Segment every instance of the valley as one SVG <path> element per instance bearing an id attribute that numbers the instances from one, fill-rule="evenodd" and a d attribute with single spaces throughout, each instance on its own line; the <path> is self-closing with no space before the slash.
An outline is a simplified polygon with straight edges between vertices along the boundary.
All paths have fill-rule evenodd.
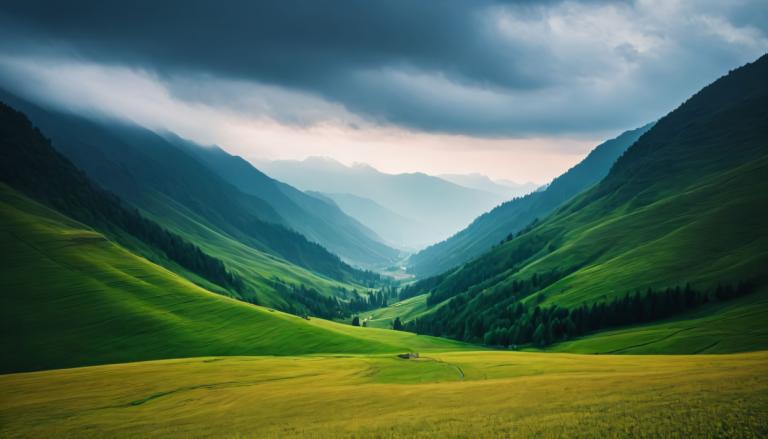
<path id="1" fill-rule="evenodd" d="M 768 58 L 764 8 L 749 0 L 735 5 L 551 2 L 541 4 L 353 2 L 319 6 L 312 2 L 197 3 L 189 5 L 107 3 L 56 8 L 31 2 L 11 2 L 0 9 L 0 438 L 372 438 L 768 438 Z"/>

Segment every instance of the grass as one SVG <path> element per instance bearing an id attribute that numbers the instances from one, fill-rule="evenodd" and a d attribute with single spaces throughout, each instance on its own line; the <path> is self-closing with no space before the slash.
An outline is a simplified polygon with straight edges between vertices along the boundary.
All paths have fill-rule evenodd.
<path id="1" fill-rule="evenodd" d="M 250 290 L 254 292 L 259 303 L 269 306 L 286 303 L 275 290 L 271 282 L 275 277 L 292 284 L 303 284 L 313 287 L 321 293 L 330 296 L 335 296 L 339 288 L 365 290 L 360 286 L 337 281 L 315 273 L 242 243 L 208 225 L 206 221 L 172 199 L 159 194 L 155 194 L 143 198 L 142 205 L 146 206 L 145 214 L 165 227 L 182 236 L 199 246 L 207 253 L 223 261 L 227 267 L 241 276 L 247 283 Z"/>
<path id="2" fill-rule="evenodd" d="M 562 352 L 589 353 L 651 354 L 668 353 L 685 354 L 741 352 L 764 349 L 768 344 L 768 328 L 765 324 L 765 317 L 768 313 L 768 289 L 731 302 L 718 303 L 679 317 L 654 324 L 642 325 L 623 329 L 600 332 L 593 335 L 553 345 L 549 350 Z"/>
<path id="3" fill-rule="evenodd" d="M 209 292 L 165 269 L 127 251 L 95 232 L 7 188 L 0 185 L 0 244 L 3 250 L 0 262 L 0 340 L 4 352 L 0 360 L 0 372 L 25 371 L 144 360 L 213 355 L 297 355 L 315 353 L 374 353 L 428 350 L 465 349 L 466 345 L 446 340 L 398 332 L 346 326 L 313 318 L 309 321 L 290 315 L 245 303 Z"/>
<path id="4" fill-rule="evenodd" d="M 641 207 L 632 206 L 637 200 L 632 199 L 618 206 L 612 206 L 613 199 L 608 198 L 589 203 L 581 203 L 590 197 L 590 191 L 573 200 L 570 210 L 559 212 L 551 217 L 536 229 L 540 235 L 548 237 L 557 249 L 540 257 L 534 257 L 520 271 L 502 274 L 498 283 L 489 288 L 508 289 L 513 279 L 528 279 L 534 274 L 571 267 L 580 268 L 526 300 L 569 307 L 609 299 L 649 287 L 658 288 L 681 286 L 688 282 L 698 288 L 710 288 L 718 282 L 734 282 L 754 278 L 768 263 L 768 224 L 763 219 L 766 213 L 765 174 L 768 169 L 768 155 L 720 174 L 702 176 L 697 183 L 682 190 L 672 190 L 657 196 L 655 201 Z M 514 241 L 494 250 L 492 258 L 503 262 L 516 248 Z"/>
<path id="5" fill-rule="evenodd" d="M 361 320 L 366 319 L 369 327 L 386 328 L 391 328 L 394 320 L 398 316 L 404 321 L 409 321 L 417 317 L 427 310 L 427 305 L 426 300 L 429 294 L 425 294 L 413 297 L 389 305 L 389 306 L 361 313 Z"/>
<path id="6" fill-rule="evenodd" d="M 591 261 L 588 265 L 544 290 L 545 302 L 570 306 L 586 301 L 626 294 L 629 290 L 678 285 L 690 282 L 694 285 L 711 286 L 719 282 L 733 282 L 754 277 L 768 264 L 768 224 L 763 219 L 766 213 L 765 173 L 768 168 L 768 155 L 711 179 L 704 179 L 697 185 L 681 193 L 673 193 L 639 209 L 615 209 L 610 217 L 603 217 L 599 225 L 589 224 L 569 232 L 563 247 L 527 267 L 519 275 L 524 276 L 558 266 L 576 265 L 580 261 Z M 600 213 L 578 212 L 573 215 L 600 217 Z M 574 219 L 564 215 L 563 224 Z"/>
<path id="7" fill-rule="evenodd" d="M 313 357 L 213 357 L 111 365 L 0 376 L 0 435 L 7 438 L 174 437 L 258 438 L 325 437 L 357 438 L 624 437 L 766 437 L 768 426 L 768 352 L 726 355 L 673 356 L 601 356 L 500 352 L 433 353 L 418 360 L 404 360 L 389 356 Z"/>
<path id="8" fill-rule="evenodd" d="M 682 189 L 675 186 L 654 196 L 653 201 L 643 205 L 634 197 L 618 202 L 609 196 L 588 202 L 596 188 L 581 195 L 527 234 L 500 246 L 451 275 L 446 282 L 472 275 L 475 270 L 493 266 L 497 269 L 468 289 L 511 294 L 513 281 L 530 279 L 534 274 L 579 267 L 571 273 L 523 300 L 530 305 L 571 307 L 609 300 L 649 288 L 659 289 L 690 284 L 697 290 L 709 291 L 719 283 L 731 284 L 745 280 L 754 280 L 765 285 L 765 268 L 768 264 L 768 207 L 765 176 L 768 171 L 768 154 L 718 173 L 704 174 Z M 605 333 L 558 345 L 554 349 L 577 352 L 659 353 L 734 352 L 768 348 L 768 336 L 760 319 L 768 309 L 766 294 L 762 293 L 753 298 L 708 308 L 706 318 L 699 318 L 697 313 L 682 316 L 676 321 Z M 542 249 L 518 270 L 510 262 L 526 241 L 539 236 L 545 241 L 532 247 Z M 419 313 L 439 313 L 439 307 L 432 307 Z M 482 294 L 478 293 L 475 300 L 482 301 Z M 682 322 L 683 318 L 695 318 L 690 322 Z"/>

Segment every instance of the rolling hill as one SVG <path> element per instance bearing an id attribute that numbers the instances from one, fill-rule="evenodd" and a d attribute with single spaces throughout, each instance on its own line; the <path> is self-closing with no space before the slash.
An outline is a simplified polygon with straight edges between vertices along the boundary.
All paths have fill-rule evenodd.
<path id="1" fill-rule="evenodd" d="M 546 188 L 506 202 L 477 218 L 467 227 L 444 241 L 431 246 L 410 257 L 408 263 L 409 271 L 421 277 L 437 274 L 458 266 L 482 254 L 511 234 L 518 232 L 535 220 L 543 218 L 571 198 L 599 181 L 606 175 L 616 159 L 653 125 L 650 124 L 635 130 L 628 131 L 615 138 L 598 145 L 584 160 L 551 182 Z"/>
<path id="2" fill-rule="evenodd" d="M 461 348 L 457 343 L 399 332 L 353 327 L 315 319 L 309 320 L 241 302 L 206 290 L 178 275 L 126 250 L 93 230 L 38 203 L 3 184 L 0 188 L 0 224 L 3 252 L 0 267 L 0 309 L 4 354 L 0 363 L 2 373 L 154 359 L 210 355 L 295 355 L 311 353 L 368 353 Z"/>
<path id="3" fill-rule="evenodd" d="M 508 344 L 517 321 L 545 325 L 567 322 L 569 309 L 598 316 L 603 308 L 590 310 L 578 307 L 596 303 L 619 306 L 639 303 L 656 304 L 642 315 L 670 315 L 660 307 L 684 310 L 696 305 L 696 297 L 714 302 L 701 307 L 709 322 L 718 321 L 720 310 L 729 309 L 730 319 L 722 314 L 721 338 L 710 338 L 707 343 L 721 344 L 718 352 L 768 347 L 768 338 L 764 332 L 746 330 L 757 314 L 765 316 L 766 270 L 768 263 L 768 186 L 765 177 L 768 164 L 768 55 L 758 60 L 732 72 L 708 86 L 659 121 L 619 158 L 604 180 L 559 208 L 550 216 L 456 270 L 422 282 L 421 289 L 432 292 L 427 303 L 440 305 L 413 325 L 423 332 L 473 340 L 492 334 L 486 340 L 496 344 L 498 335 Z M 700 331 L 688 331 L 678 335 L 673 348 L 656 344 L 657 352 L 676 352 L 680 349 L 709 349 Z M 687 283 L 693 291 L 685 304 L 673 303 Z M 756 299 L 742 298 L 725 307 L 732 294 L 755 294 Z M 630 335 L 623 338 L 623 348 L 640 341 Z M 626 295 L 651 288 L 657 293 L 630 297 Z M 610 315 L 596 327 L 610 326 Z M 633 332 L 638 335 L 651 330 L 647 328 Z M 530 332 L 520 338 L 530 340 Z M 745 337 L 753 342 L 737 341 Z"/>
<path id="4" fill-rule="evenodd" d="M 153 260 L 175 270 L 179 271 L 212 289 L 229 295 L 242 296 L 246 286 L 239 276 L 227 270 L 221 261 L 205 253 L 192 243 L 165 229 L 123 204 L 121 200 L 94 184 L 65 158 L 51 147 L 50 143 L 32 125 L 24 115 L 0 102 L 0 181 L 106 234 L 116 241 Z"/>
<path id="5" fill-rule="evenodd" d="M 266 255 L 259 260 L 281 260 L 336 281 L 366 283 L 377 276 L 353 268 L 315 242 L 310 241 L 289 227 L 275 209 L 263 199 L 243 192 L 221 178 L 198 160 L 154 132 L 132 125 L 103 121 L 99 122 L 73 115 L 46 110 L 32 104 L 4 94 L 17 108 L 22 109 L 43 132 L 52 139 L 53 146 L 98 184 L 119 196 L 168 229 L 192 241 L 210 253 L 217 253 L 226 264 L 236 251 L 226 245 L 231 241 L 245 245 L 258 252 Z M 249 280 L 274 297 L 269 275 L 266 279 L 256 277 Z M 211 234 L 220 235 L 228 239 L 200 240 Z"/>
<path id="6" fill-rule="evenodd" d="M 155 206 L 165 213 L 164 223 L 176 227 L 170 231 L 145 214 L 126 204 L 118 197 L 102 189 L 79 170 L 65 157 L 56 151 L 24 115 L 1 103 L 0 105 L 0 181 L 36 200 L 94 229 L 133 252 L 163 266 L 212 291 L 252 302 L 270 305 L 297 314 L 310 314 L 329 317 L 340 317 L 348 314 L 355 300 L 364 298 L 354 291 L 360 285 L 343 283 L 323 277 L 227 237 L 190 220 L 194 215 L 168 200 Z M 179 235 L 177 229 L 194 230 L 197 234 Z"/>

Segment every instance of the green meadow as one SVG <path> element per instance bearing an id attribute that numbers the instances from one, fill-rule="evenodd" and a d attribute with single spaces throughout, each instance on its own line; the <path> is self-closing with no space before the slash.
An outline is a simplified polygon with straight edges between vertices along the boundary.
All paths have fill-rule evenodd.
<path id="1" fill-rule="evenodd" d="M 267 305 L 285 304 L 285 300 L 274 288 L 272 281 L 276 279 L 295 284 L 300 283 L 311 286 L 323 294 L 330 296 L 334 294 L 334 290 L 339 288 L 366 290 L 360 286 L 339 282 L 290 263 L 280 258 L 245 244 L 211 227 L 208 222 L 170 198 L 158 194 L 146 198 L 143 204 L 152 210 L 143 211 L 147 216 L 155 220 L 160 224 L 201 247 L 207 253 L 221 260 L 232 270 L 243 278 L 259 303 Z"/>
<path id="2" fill-rule="evenodd" d="M 8 438 L 151 438 L 155 437 L 224 438 L 419 438 L 564 437 L 581 438 L 602 437 L 759 438 L 768 435 L 768 353 L 684 356 L 604 356 L 503 352 L 432 353 L 410 361 L 390 355 L 273 357 L 208 357 L 110 365 L 0 376 L 3 397 L 0 401 L 0 433 Z"/>

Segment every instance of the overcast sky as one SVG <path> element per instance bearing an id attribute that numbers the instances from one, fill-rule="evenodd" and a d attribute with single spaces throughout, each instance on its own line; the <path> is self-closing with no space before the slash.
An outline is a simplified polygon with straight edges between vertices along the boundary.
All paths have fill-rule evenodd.
<path id="1" fill-rule="evenodd" d="M 0 6 L 0 86 L 29 99 L 79 112 L 125 118 L 156 129 L 167 129 L 202 143 L 215 144 L 251 159 L 296 159 L 322 154 L 346 163 L 365 162 L 388 172 L 477 173 L 520 181 L 546 182 L 577 162 L 598 142 L 663 116 L 703 86 L 736 67 L 753 60 L 768 50 L 768 4 L 765 0 L 581 2 L 354 0 L 344 1 L 296 0 L 224 2 L 4 0 Z"/>

